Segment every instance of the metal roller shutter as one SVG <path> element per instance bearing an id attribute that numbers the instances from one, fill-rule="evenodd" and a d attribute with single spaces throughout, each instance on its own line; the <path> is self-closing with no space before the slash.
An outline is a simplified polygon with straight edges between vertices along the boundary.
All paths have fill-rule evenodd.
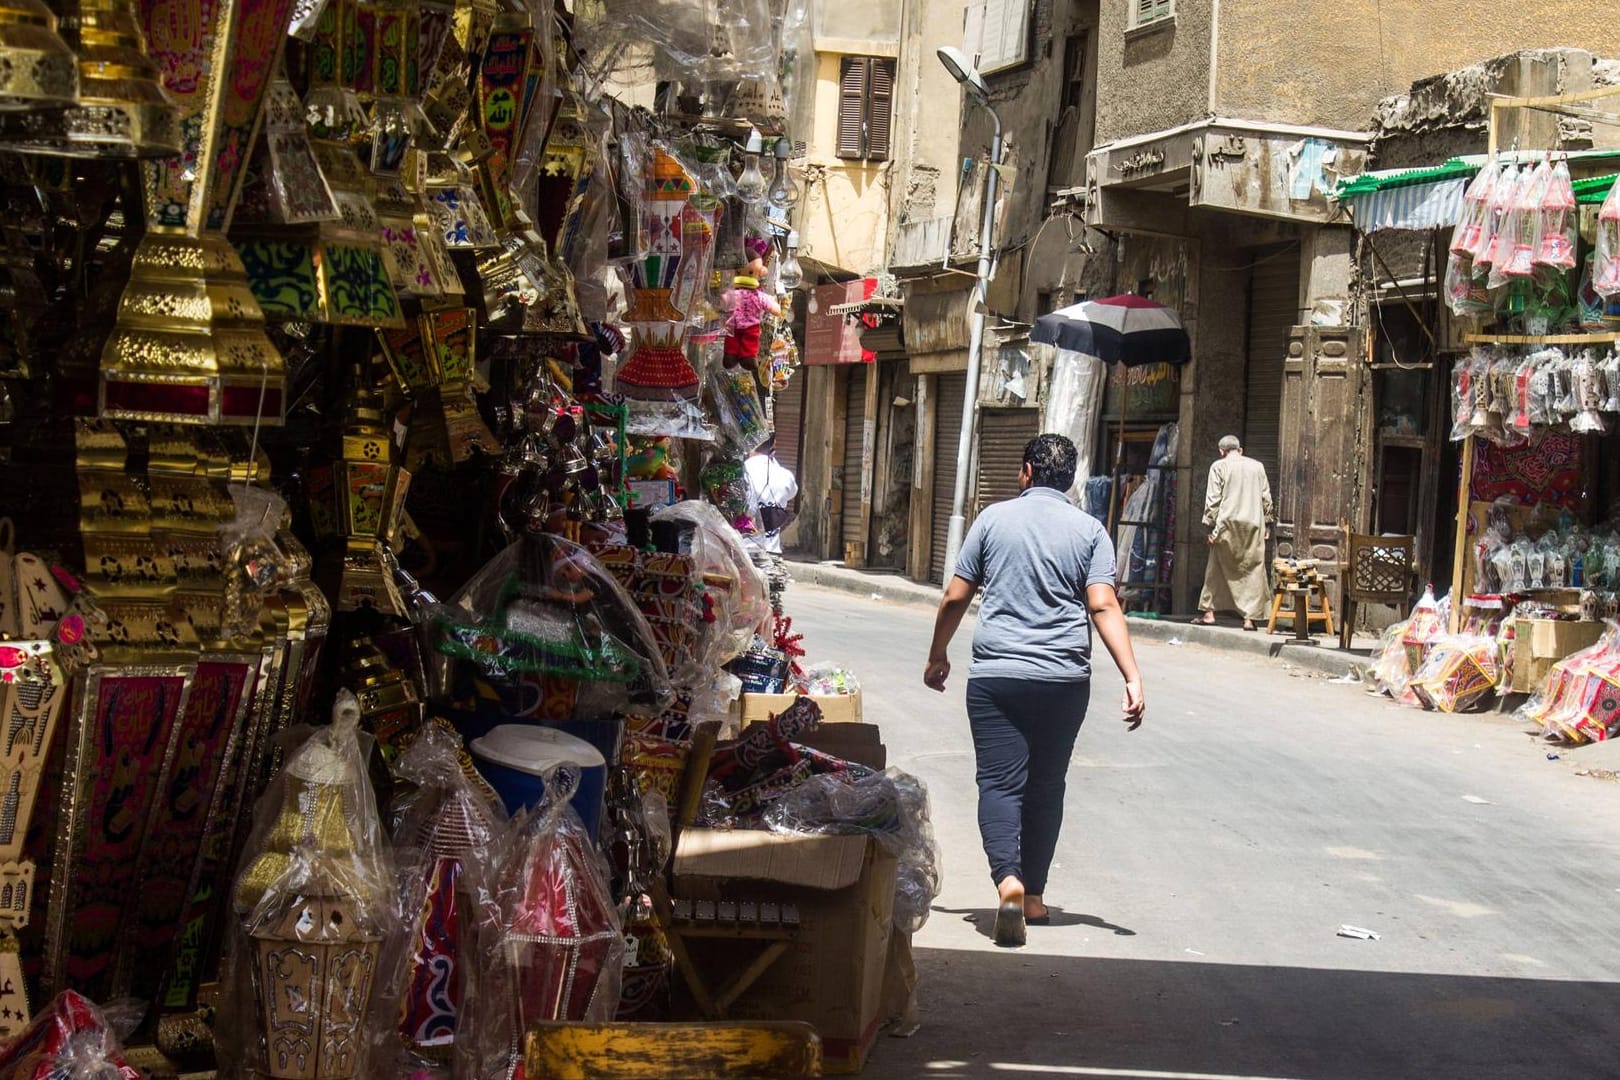
<path id="1" fill-rule="evenodd" d="M 1291 328 L 1298 322 L 1300 269 L 1298 245 L 1289 245 L 1260 252 L 1252 268 L 1248 320 L 1248 337 L 1245 382 L 1246 405 L 1244 429 L 1241 435 L 1246 454 L 1261 462 L 1274 482 L 1278 475 L 1284 368 Z"/>
<path id="2" fill-rule="evenodd" d="M 1026 444 L 1039 433 L 1039 410 L 1031 408 L 981 409 L 978 426 L 978 453 L 976 509 L 981 510 L 992 503 L 1016 497 L 1019 493 L 1018 481 Z"/>
<path id="3" fill-rule="evenodd" d="M 842 540 L 844 544 L 864 544 L 866 539 L 862 526 L 863 514 L 861 487 L 861 476 L 864 460 L 864 445 L 866 382 L 872 376 L 869 365 L 861 364 L 850 369 L 847 387 L 847 406 L 844 437 L 844 454 L 842 480 L 843 502 Z"/>
<path id="4" fill-rule="evenodd" d="M 787 469 L 797 475 L 800 457 L 805 371 L 801 370 L 794 374 L 786 388 L 776 395 L 773 401 L 773 416 L 776 439 L 775 453 L 778 461 Z"/>
<path id="5" fill-rule="evenodd" d="M 941 374 L 936 377 L 935 402 L 934 480 L 932 504 L 930 578 L 934 583 L 943 583 L 946 571 L 944 563 L 956 476 L 956 461 L 966 389 L 966 373 Z"/>

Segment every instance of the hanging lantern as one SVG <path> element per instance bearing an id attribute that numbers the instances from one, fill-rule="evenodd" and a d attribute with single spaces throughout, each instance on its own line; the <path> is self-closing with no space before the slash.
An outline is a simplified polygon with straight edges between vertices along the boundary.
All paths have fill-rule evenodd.
<path id="1" fill-rule="evenodd" d="M 339 612 L 371 608 L 385 614 L 403 616 L 407 611 L 394 579 L 387 549 L 398 537 L 411 475 L 399 465 L 380 393 L 368 386 L 363 376 L 358 380 L 332 463 L 310 470 L 311 515 L 324 544 L 321 572 Z"/>
<path id="2" fill-rule="evenodd" d="M 419 732 L 425 719 L 425 708 L 417 693 L 413 682 L 396 669 L 370 638 L 360 638 L 355 643 L 342 680 L 355 694 L 361 710 L 361 727 L 374 737 L 386 758 L 392 760 L 400 751 L 406 738 Z"/>
<path id="3" fill-rule="evenodd" d="M 352 326 L 404 326 L 404 317 L 382 247 L 382 228 L 373 199 L 371 180 L 347 146 L 318 140 L 312 144 L 316 161 L 328 184 L 339 215 L 335 219 L 296 229 L 244 225 L 233 234 L 254 293 L 268 318 Z"/>
<path id="4" fill-rule="evenodd" d="M 390 177 L 399 175 L 415 133 L 427 125 L 420 106 L 421 80 L 420 57 L 421 11 L 417 0 L 375 0 L 368 7 L 375 8 L 375 71 L 372 81 L 370 168 L 376 175 Z"/>
<path id="5" fill-rule="evenodd" d="M 433 301 L 447 295 L 460 296 L 461 283 L 438 232 L 427 225 L 427 209 L 420 192 L 411 190 L 403 179 L 393 178 L 379 184 L 376 205 L 380 234 L 394 288 L 401 296 Z"/>
<path id="6" fill-rule="evenodd" d="M 696 185 L 678 161 L 661 146 L 654 149 L 645 180 L 642 226 L 648 241 L 631 268 L 630 309 L 624 318 L 635 328 L 635 349 L 616 377 L 617 387 L 630 396 L 696 398 L 701 382 L 685 355 L 686 314 L 672 305 L 672 289 L 677 280 L 683 254 L 683 214 Z"/>
<path id="7" fill-rule="evenodd" d="M 57 20 L 41 0 L 5 0 L 0 6 L 0 110 L 34 110 L 75 105 L 78 86 L 78 57 L 57 32 Z"/>
<path id="8" fill-rule="evenodd" d="M 356 0 L 329 0 L 315 24 L 307 55 L 306 119 L 311 133 L 317 139 L 346 140 L 364 129 L 367 120 L 364 109 L 352 85 L 358 63 L 358 29 L 356 19 Z"/>
<path id="9" fill-rule="evenodd" d="M 63 110 L 33 109 L 0 113 L 0 143 L 25 152 L 91 158 L 145 158 L 170 156 L 180 151 L 181 133 L 175 108 L 159 79 L 159 69 L 147 52 L 147 43 L 133 0 L 63 0 L 57 14 L 57 30 L 75 55 L 77 92 Z M 56 62 L 48 60 L 48 38 L 40 46 L 46 75 L 34 74 L 35 82 L 51 82 L 58 100 L 73 93 L 66 79 L 50 73 Z M 13 0 L 7 0 L 10 9 L 28 11 Z"/>
<path id="10" fill-rule="evenodd" d="M 223 234 L 244 178 L 261 106 L 284 40 L 292 0 L 218 0 L 206 21 L 165 0 L 144 0 L 143 13 L 150 51 L 179 110 L 184 143 L 179 155 L 144 167 L 148 230 L 138 245 L 115 323 L 101 354 L 100 415 L 110 419 L 249 425 L 280 424 L 284 411 L 285 366 L 282 358 L 264 332 L 264 315 L 248 284 L 245 267 Z"/>
<path id="11" fill-rule="evenodd" d="M 428 216 L 447 248 L 467 250 L 497 248 L 500 244 L 480 199 L 473 186 L 474 181 L 471 169 L 448 153 L 434 152 L 429 155 L 426 193 Z"/>
<path id="12" fill-rule="evenodd" d="M 424 312 L 420 317 L 423 345 L 440 377 L 439 395 L 443 411 L 443 430 L 452 460 L 458 463 L 469 460 L 478 452 L 494 455 L 501 452 L 501 443 L 488 428 L 478 410 L 473 394 L 477 318 L 472 308 L 448 308 Z"/>

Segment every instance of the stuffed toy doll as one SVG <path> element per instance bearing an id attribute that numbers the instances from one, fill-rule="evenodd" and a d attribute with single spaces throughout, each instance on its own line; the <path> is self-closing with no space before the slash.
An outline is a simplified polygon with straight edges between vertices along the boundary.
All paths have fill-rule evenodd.
<path id="1" fill-rule="evenodd" d="M 782 309 L 775 299 L 761 285 L 766 273 L 770 248 L 769 241 L 752 236 L 745 241 L 750 258 L 745 274 L 735 275 L 733 287 L 723 297 L 729 309 L 727 324 L 728 335 L 724 347 L 724 363 L 727 368 L 752 365 L 758 357 L 761 338 L 761 326 L 765 312 L 780 317 Z"/>

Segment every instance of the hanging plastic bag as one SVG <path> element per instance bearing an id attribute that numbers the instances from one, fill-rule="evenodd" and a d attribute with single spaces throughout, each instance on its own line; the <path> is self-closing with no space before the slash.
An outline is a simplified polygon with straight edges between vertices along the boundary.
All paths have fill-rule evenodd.
<path id="1" fill-rule="evenodd" d="M 771 803 L 764 815 L 765 825 L 774 832 L 819 835 L 871 835 L 898 860 L 894 900 L 894 926 L 907 935 L 923 928 L 942 886 L 940 852 L 932 830 L 927 787 L 920 779 L 893 768 L 863 777 L 837 773 L 813 777 L 796 786 Z"/>
<path id="2" fill-rule="evenodd" d="M 231 898 L 236 917 L 227 946 L 219 1043 L 222 1070 L 231 1076 L 256 1073 L 279 1080 L 348 1080 L 368 1074 L 371 998 L 376 989 L 382 944 L 400 923 L 394 873 L 367 766 L 373 741 L 359 730 L 360 708 L 351 692 L 339 691 L 330 727 L 318 729 L 289 757 L 256 806 L 253 828 Z"/>
<path id="3" fill-rule="evenodd" d="M 1502 171 L 1498 162 L 1493 156 L 1478 173 L 1465 192 L 1462 216 L 1454 230 L 1449 250 L 1451 254 L 1465 257 L 1470 265 L 1481 253 L 1486 240 L 1486 228 L 1495 188 Z"/>
<path id="4" fill-rule="evenodd" d="M 1561 269 L 1572 269 L 1576 266 L 1577 203 L 1567 162 L 1561 158 L 1551 170 L 1550 178 L 1540 201 L 1540 236 L 1534 259 L 1535 265 Z"/>
<path id="5" fill-rule="evenodd" d="M 1592 349 L 1583 349 L 1571 362 L 1570 375 L 1573 391 L 1573 401 L 1576 411 L 1570 422 L 1571 431 L 1581 433 L 1604 433 L 1607 429 L 1600 413 L 1605 401 L 1605 394 L 1601 369 Z"/>
<path id="6" fill-rule="evenodd" d="M 1508 216 L 1519 193 L 1521 178 L 1528 175 L 1528 170 L 1521 171 L 1516 165 L 1509 164 L 1501 173 L 1491 191 L 1491 203 L 1487 211 L 1479 249 L 1473 253 L 1476 274 L 1484 274 L 1493 267 L 1498 257 L 1507 260 L 1511 255 L 1513 239 L 1511 234 L 1505 232 Z"/>
<path id="7" fill-rule="evenodd" d="M 1606 300 L 1620 295 L 1620 180 L 1611 187 L 1599 211 L 1592 270 L 1592 288 Z"/>

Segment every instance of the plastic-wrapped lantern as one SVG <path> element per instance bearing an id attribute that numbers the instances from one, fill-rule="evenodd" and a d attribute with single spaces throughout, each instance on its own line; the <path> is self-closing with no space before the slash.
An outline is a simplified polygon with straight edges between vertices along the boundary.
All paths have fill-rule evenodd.
<path id="1" fill-rule="evenodd" d="M 1593 263 L 1593 288 L 1601 296 L 1607 298 L 1620 294 L 1620 181 L 1611 188 L 1600 210 Z"/>
<path id="2" fill-rule="evenodd" d="M 1567 162 L 1560 160 L 1551 171 L 1549 183 L 1540 203 L 1540 238 L 1534 260 L 1536 265 L 1567 269 L 1573 268 L 1576 264 L 1574 217 L 1577 206 Z"/>

